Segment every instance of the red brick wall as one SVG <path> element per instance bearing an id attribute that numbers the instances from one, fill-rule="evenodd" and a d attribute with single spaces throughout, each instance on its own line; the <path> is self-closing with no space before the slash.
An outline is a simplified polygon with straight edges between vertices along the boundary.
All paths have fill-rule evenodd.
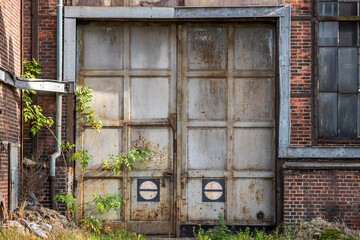
<path id="1" fill-rule="evenodd" d="M 311 146 L 312 127 L 311 120 L 312 99 L 311 98 L 311 70 L 312 72 L 311 49 L 312 45 L 311 38 L 312 31 L 311 20 L 311 0 L 285 0 L 285 4 L 291 4 L 292 13 L 291 30 L 291 137 L 290 141 L 292 146 Z"/>
<path id="2" fill-rule="evenodd" d="M 291 24 L 291 146 L 311 146 L 311 136 L 312 132 L 311 123 L 311 105 L 312 107 L 311 95 L 311 24 L 310 20 L 293 20 Z"/>
<path id="3" fill-rule="evenodd" d="M 56 67 L 56 59 L 57 25 L 56 10 L 57 0 L 38 0 L 37 12 L 35 12 L 32 4 L 36 4 L 34 0 L 24 0 L 24 58 L 27 59 L 35 58 L 41 65 L 42 74 L 38 77 L 45 79 L 57 79 Z M 34 148 L 42 153 L 42 158 L 48 161 L 51 154 L 55 153 L 55 139 L 52 133 L 44 127 L 36 136 L 32 136 L 29 130 L 30 128 L 29 124 L 24 124 L 24 156 L 30 157 Z M 53 117 L 55 122 L 56 104 L 55 93 L 44 93 L 38 92 L 36 101 L 44 110 L 43 115 Z M 66 168 L 63 168 L 64 162 L 60 157 L 56 163 L 56 179 L 56 192 L 60 192 L 60 189 L 66 189 Z M 50 207 L 50 200 L 49 181 L 44 185 L 44 196 L 41 196 L 42 202 L 45 206 Z M 63 118 L 62 122 L 63 126 L 62 137 L 66 141 L 66 133 L 65 129 L 66 125 L 66 95 L 63 96 Z M 51 129 L 54 133 L 55 125 Z M 60 209 L 64 210 L 63 205 Z M 44 175 L 49 176 L 48 173 Z"/>
<path id="4" fill-rule="evenodd" d="M 21 50 L 20 43 L 21 33 L 21 8 L 20 1 L 2 0 L 0 3 L 0 62 L 0 66 L 9 70 L 19 76 L 21 69 L 21 56 L 20 58 Z"/>
<path id="5" fill-rule="evenodd" d="M 4 83 L 0 83 L 0 108 L 2 112 L 0 115 L 0 202 L 3 197 L 4 199 L 5 208 L 7 208 L 8 194 L 8 144 L 4 143 L 5 142 L 20 143 L 20 91 Z M 0 67 L 6 69 L 18 76 L 21 74 L 21 41 L 21 8 L 20 1 L 2 0 L 0 3 Z"/>
<path id="6" fill-rule="evenodd" d="M 329 220 L 340 218 L 353 228 L 360 228 L 360 219 L 359 215 L 360 207 L 360 198 L 359 171 L 347 171 L 325 170 L 321 171 L 297 170 L 287 170 L 284 174 L 284 203 L 284 220 L 287 225 L 294 221 L 305 220 L 309 220 L 314 217 L 323 217 Z M 292 11 L 291 34 L 291 130 L 291 146 L 310 146 L 314 144 L 312 141 L 312 111 L 314 107 L 312 100 L 313 88 L 312 83 L 312 68 L 315 63 L 311 58 L 312 54 L 312 31 L 313 27 L 311 23 L 312 11 L 312 2 L 309 0 L 285 0 L 285 4 L 291 4 Z"/>
<path id="7" fill-rule="evenodd" d="M 315 217 L 322 217 L 328 220 L 333 220 L 337 218 L 343 219 L 345 223 L 353 228 L 360 229 L 360 172 L 356 171 L 324 170 L 320 171 L 314 170 L 287 170 L 284 174 L 284 219 L 286 224 L 301 220 L 308 220 Z"/>

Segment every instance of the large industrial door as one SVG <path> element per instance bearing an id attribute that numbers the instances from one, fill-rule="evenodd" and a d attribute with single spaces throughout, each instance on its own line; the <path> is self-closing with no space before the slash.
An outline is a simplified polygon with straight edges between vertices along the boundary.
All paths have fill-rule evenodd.
<path id="1" fill-rule="evenodd" d="M 92 194 L 121 193 L 125 198 L 126 202 L 120 212 L 111 212 L 102 216 L 105 219 L 112 220 L 112 224 L 121 227 L 126 227 L 130 230 L 151 234 L 164 234 L 173 233 L 173 201 L 174 186 L 173 175 L 173 148 L 174 138 L 173 129 L 170 122 L 176 112 L 176 26 L 167 24 L 95 23 L 79 26 L 79 85 L 91 86 L 94 91 L 92 104 L 103 121 L 104 126 L 100 133 L 90 127 L 79 124 L 77 138 L 78 145 L 88 149 L 94 160 L 84 174 L 84 180 L 81 184 L 81 203 L 90 202 Z M 116 155 L 124 151 L 129 151 L 132 146 L 151 150 L 153 155 L 145 164 L 141 162 L 136 163 L 133 171 L 123 171 L 118 177 L 100 167 L 109 154 Z M 85 208 L 84 215 L 88 214 L 89 210 Z"/>
<path id="2" fill-rule="evenodd" d="M 180 119 L 182 128 L 179 135 L 181 156 L 179 155 L 181 179 L 180 190 L 177 195 L 182 198 L 180 222 L 184 224 L 214 224 L 221 213 L 228 224 L 261 225 L 275 224 L 275 204 L 274 200 L 275 182 L 275 149 L 274 145 L 275 135 L 275 62 L 274 56 L 275 28 L 273 24 L 189 24 L 182 26 L 180 43 L 181 49 L 181 63 L 180 82 L 182 97 L 178 102 L 182 109 Z"/>
<path id="3" fill-rule="evenodd" d="M 275 28 L 273 23 L 175 24 L 114 23 L 103 22 L 80 24 L 78 30 L 78 84 L 94 88 L 93 103 L 105 126 L 100 133 L 81 122 L 77 121 L 77 145 L 89 150 L 95 159 L 84 173 L 77 167 L 77 179 L 83 173 L 84 181 L 79 182 L 79 200 L 83 203 L 90 201 L 92 193 L 122 193 L 126 201 L 120 212 L 101 215 L 113 225 L 148 234 L 171 234 L 183 224 L 215 224 L 218 214 L 222 213 L 227 223 L 241 225 L 272 225 L 275 220 Z M 119 175 L 115 175 L 101 167 L 101 163 L 108 155 L 128 151 L 132 146 L 150 149 L 154 154 L 146 164 L 138 162 L 132 172 L 125 170 Z M 83 215 L 89 214 L 89 210 L 84 208 Z"/>

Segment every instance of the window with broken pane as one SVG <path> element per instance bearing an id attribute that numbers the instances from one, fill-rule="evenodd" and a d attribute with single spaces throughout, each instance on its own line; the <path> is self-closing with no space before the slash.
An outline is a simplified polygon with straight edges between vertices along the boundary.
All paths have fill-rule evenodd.
<path id="1" fill-rule="evenodd" d="M 360 99 L 359 56 L 360 50 L 359 27 L 359 1 L 324 1 L 318 0 L 317 22 L 318 26 L 317 39 L 318 46 L 316 51 L 318 64 L 317 68 L 318 94 L 318 129 L 317 133 L 319 138 L 355 138 L 360 137 Z"/>

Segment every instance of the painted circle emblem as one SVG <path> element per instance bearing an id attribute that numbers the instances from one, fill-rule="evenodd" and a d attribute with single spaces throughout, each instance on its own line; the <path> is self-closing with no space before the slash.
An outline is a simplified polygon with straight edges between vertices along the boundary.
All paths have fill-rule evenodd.
<path id="1" fill-rule="evenodd" d="M 207 198 L 214 201 L 220 199 L 223 194 L 223 187 L 218 182 L 212 181 L 208 183 L 207 183 L 204 188 L 204 193 Z"/>
<path id="2" fill-rule="evenodd" d="M 154 182 L 150 181 L 145 181 L 143 182 L 142 182 L 139 188 L 139 193 L 142 198 L 146 200 L 150 200 L 155 199 L 158 193 L 158 188 L 156 184 Z"/>

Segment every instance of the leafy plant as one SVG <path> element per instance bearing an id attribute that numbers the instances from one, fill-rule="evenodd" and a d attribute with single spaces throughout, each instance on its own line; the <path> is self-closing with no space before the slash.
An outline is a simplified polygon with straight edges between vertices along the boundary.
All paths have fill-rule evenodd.
<path id="1" fill-rule="evenodd" d="M 227 239 L 232 236 L 232 231 L 226 226 L 222 213 L 219 213 L 218 216 L 217 225 L 214 229 L 210 229 L 207 231 L 205 232 L 199 225 L 199 231 L 197 235 L 196 239 L 207 240 L 218 240 Z"/>
<path id="2" fill-rule="evenodd" d="M 61 191 L 60 194 L 55 195 L 54 200 L 58 200 L 66 204 L 68 213 L 69 213 L 69 216 L 74 217 L 74 213 L 78 210 L 78 203 L 76 199 L 74 198 L 73 194 L 68 194 L 66 195 L 64 191 Z"/>
<path id="3" fill-rule="evenodd" d="M 74 161 L 79 160 L 80 162 L 81 167 L 83 171 L 86 169 L 90 161 L 92 161 L 93 156 L 89 154 L 88 150 L 81 148 L 72 155 L 69 159 L 69 161 Z"/>
<path id="4" fill-rule="evenodd" d="M 23 62 L 23 65 L 25 70 L 23 74 L 20 76 L 24 78 L 34 79 L 37 77 L 34 75 L 38 75 L 42 74 L 40 67 L 41 66 L 34 58 L 30 61 L 26 60 L 26 58 Z"/>
<path id="5" fill-rule="evenodd" d="M 49 128 L 55 123 L 51 117 L 45 117 L 43 114 L 43 109 L 38 105 L 33 104 L 32 95 L 36 95 L 38 91 L 32 90 L 22 90 L 23 96 L 23 101 L 25 105 L 23 109 L 24 121 L 26 122 L 30 121 L 31 125 L 31 129 L 30 130 L 33 135 L 36 135 L 41 128 L 41 127 L 45 126 Z M 34 58 L 32 61 L 24 60 L 23 64 L 25 71 L 21 76 L 25 78 L 29 78 L 34 79 L 36 74 L 41 74 L 40 65 Z"/>
<path id="6" fill-rule="evenodd" d="M 87 122 L 90 123 L 91 127 L 99 131 L 101 130 L 103 125 L 100 117 L 99 116 L 94 114 L 95 112 L 93 105 L 92 105 L 88 103 L 92 101 L 93 96 L 91 93 L 94 91 L 89 87 L 91 86 L 85 87 L 76 86 L 75 90 L 75 94 L 77 97 L 76 111 L 84 115 Z"/>
<path id="7" fill-rule="evenodd" d="M 113 170 L 114 174 L 118 174 L 121 170 L 121 168 L 123 165 L 129 169 L 130 171 L 134 168 L 133 167 L 135 161 L 141 160 L 144 162 L 146 162 L 145 156 L 152 156 L 152 154 L 150 150 L 146 150 L 134 148 L 132 147 L 129 153 L 130 154 L 122 153 L 121 153 L 117 156 L 112 155 L 114 154 L 109 155 L 109 159 L 113 162 L 109 163 L 107 160 L 103 160 L 103 163 L 106 168 Z"/>
<path id="8" fill-rule="evenodd" d="M 92 195 L 94 204 L 88 204 L 88 206 L 96 209 L 98 214 L 100 214 L 105 211 L 105 212 L 109 213 L 110 209 L 111 210 L 117 211 L 121 206 L 121 204 L 125 203 L 125 201 L 121 194 L 116 193 L 112 194 L 107 193 L 103 198 L 101 195 L 95 194 Z"/>
<path id="9" fill-rule="evenodd" d="M 74 144 L 70 144 L 67 140 L 66 142 L 64 141 L 61 142 L 61 147 L 63 151 L 67 151 L 67 152 L 71 150 L 75 147 L 77 146 Z"/>
<path id="10" fill-rule="evenodd" d="M 42 114 L 43 110 L 39 105 L 36 105 L 32 104 L 32 100 L 30 96 L 29 97 L 29 93 L 35 92 L 36 94 L 36 91 L 27 90 L 23 90 L 23 102 L 25 103 L 25 107 L 23 109 L 24 121 L 26 122 L 30 121 L 31 125 L 31 129 L 30 130 L 33 135 L 36 135 L 41 128 L 41 127 L 45 126 L 49 129 L 54 123 L 52 117 L 46 117 Z"/>
<path id="11" fill-rule="evenodd" d="M 102 218 L 98 218 L 93 216 L 90 216 L 82 220 L 83 225 L 88 229 L 92 230 L 95 234 L 100 235 L 103 228 L 103 220 Z"/>

